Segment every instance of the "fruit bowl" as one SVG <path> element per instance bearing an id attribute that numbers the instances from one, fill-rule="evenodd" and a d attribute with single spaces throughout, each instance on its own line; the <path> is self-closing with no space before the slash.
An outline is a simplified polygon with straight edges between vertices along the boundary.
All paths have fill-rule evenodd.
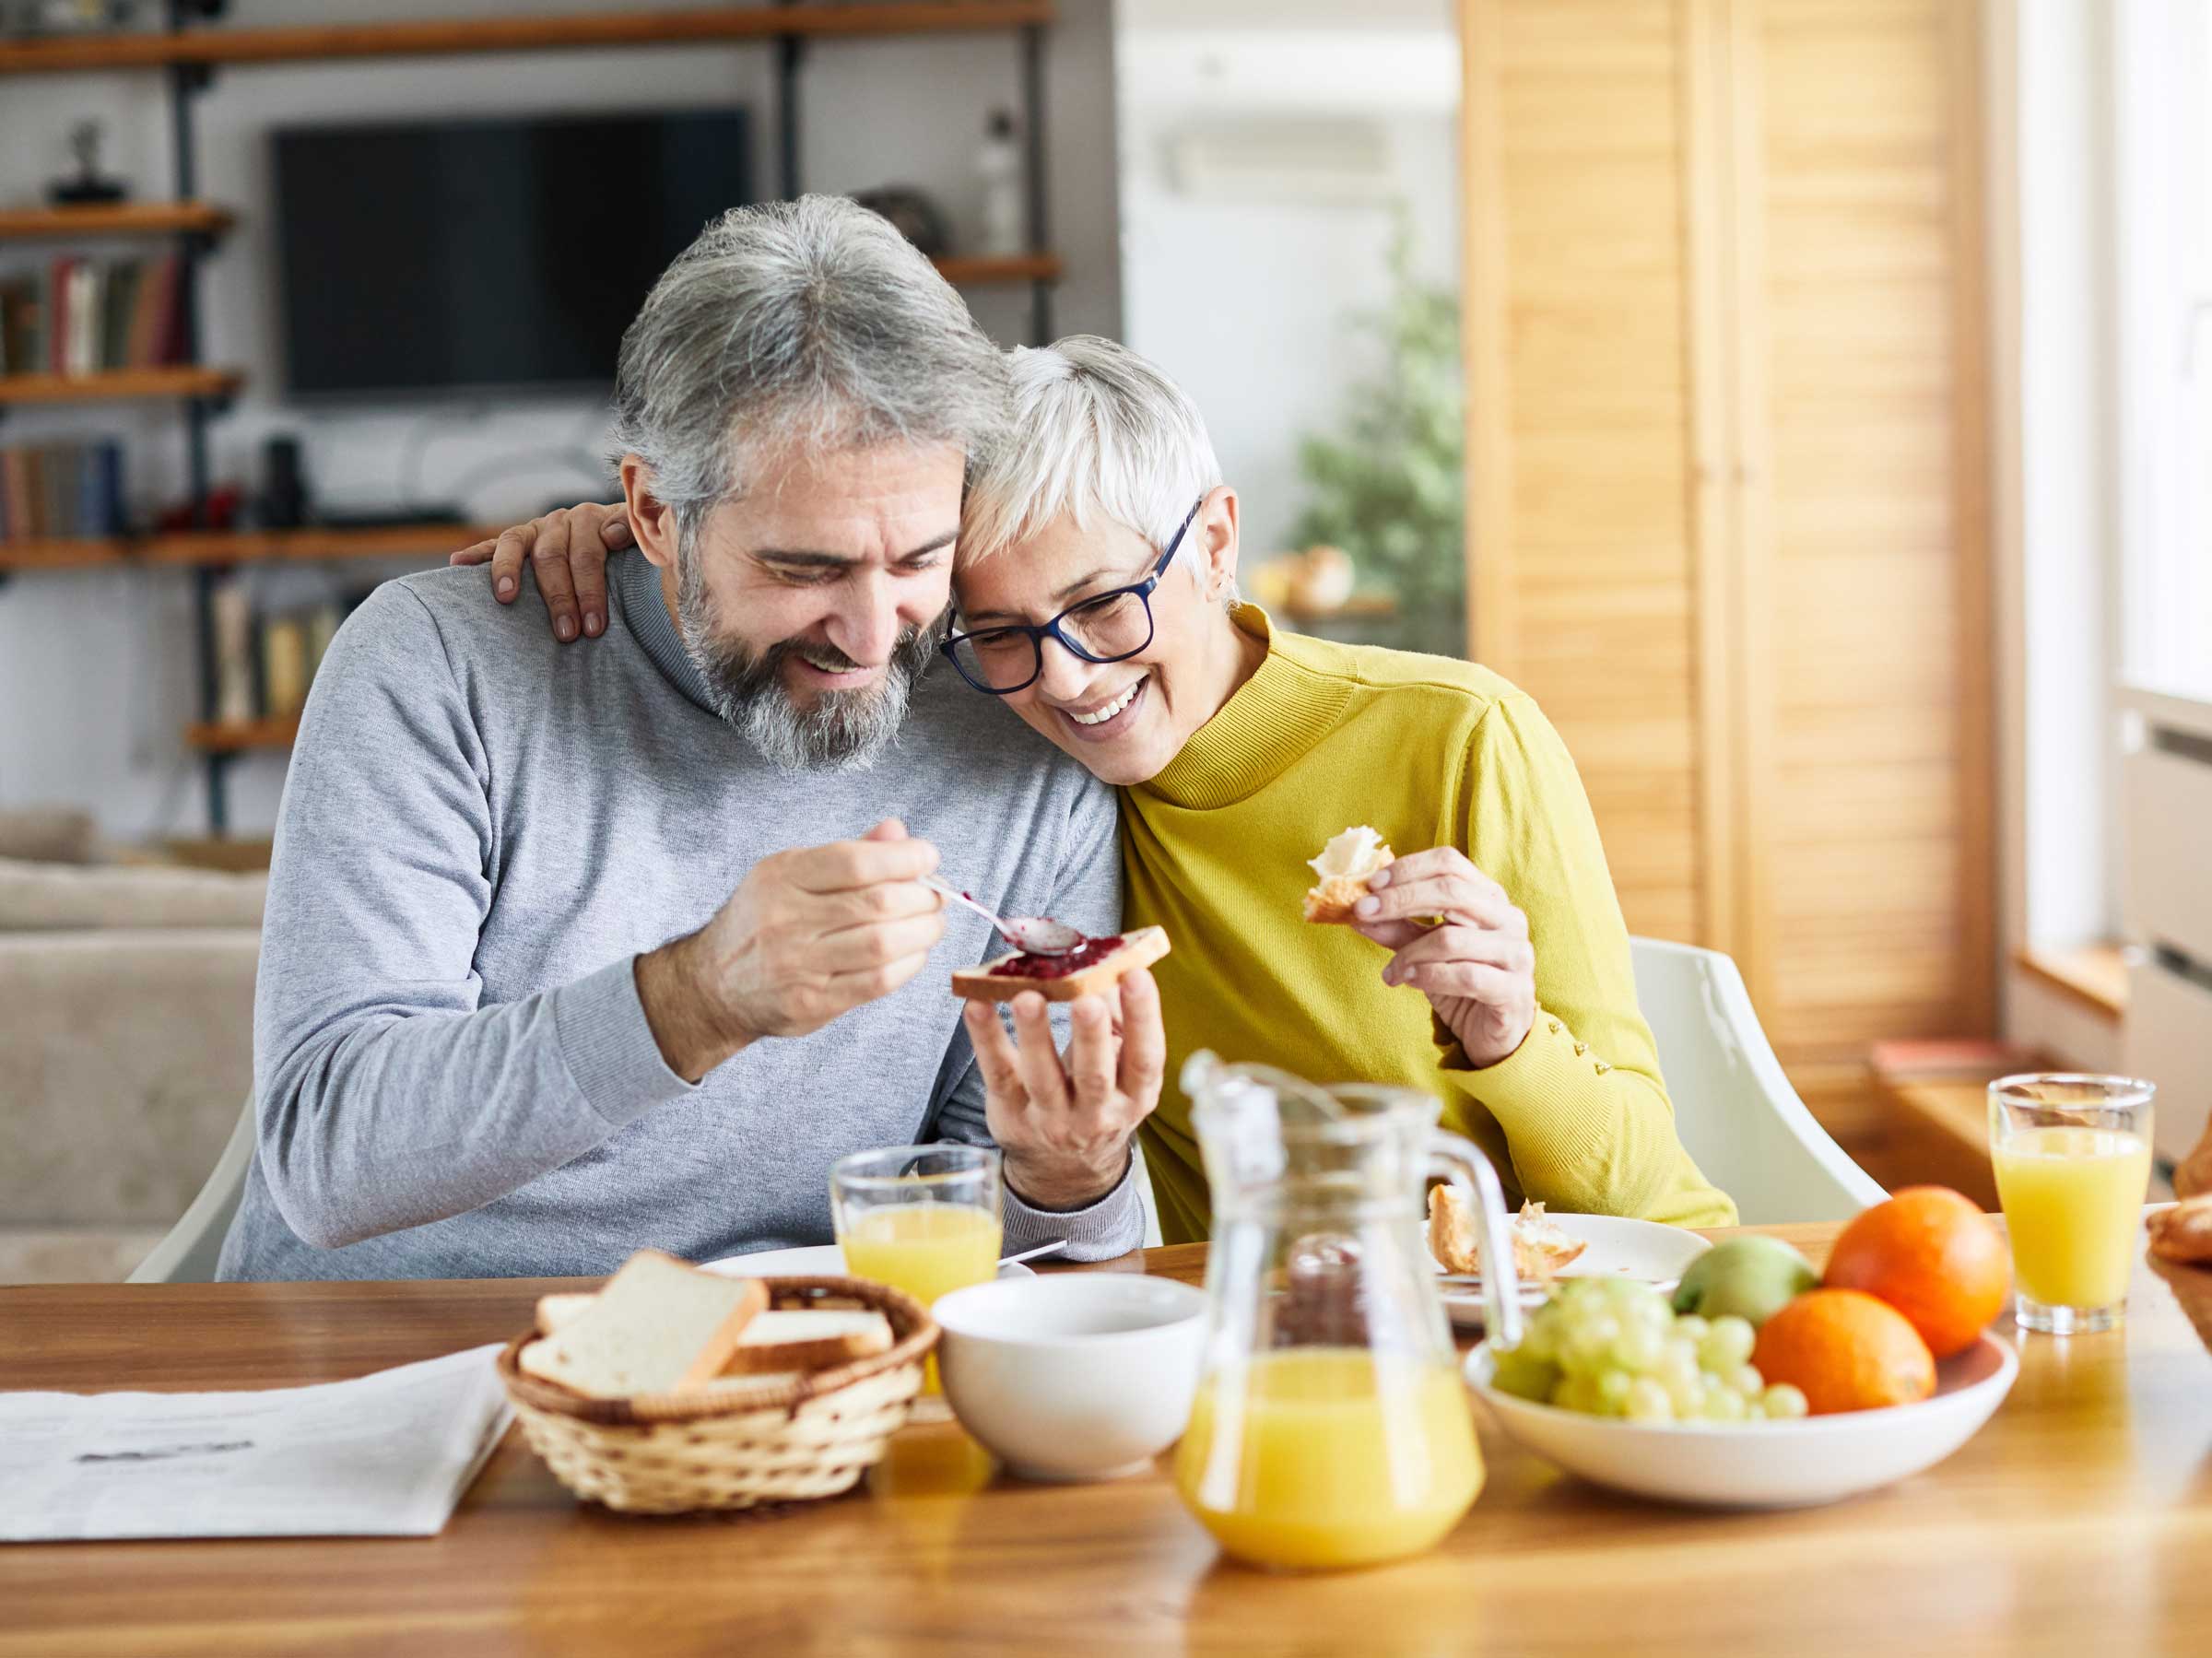
<path id="1" fill-rule="evenodd" d="M 1987 1333 L 1962 1352 L 1938 1365 L 1936 1393 L 1920 1403 L 1795 1419 L 1733 1423 L 1646 1423 L 1585 1414 L 1516 1397 L 1491 1385 L 1495 1362 L 1487 1340 L 1469 1353 L 1465 1377 L 1510 1436 L 1526 1448 L 1590 1482 L 1660 1500 L 1728 1508 L 1788 1508 L 1818 1505 L 1877 1488 L 1935 1465 L 1964 1444 L 1993 1415 L 2018 1376 L 2018 1359 L 2010 1344 Z"/>

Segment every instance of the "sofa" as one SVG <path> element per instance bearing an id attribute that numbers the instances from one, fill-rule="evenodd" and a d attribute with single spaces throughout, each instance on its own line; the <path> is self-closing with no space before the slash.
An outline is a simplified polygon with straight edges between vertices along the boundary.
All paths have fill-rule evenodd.
<path id="1" fill-rule="evenodd" d="M 252 1007 L 266 875 L 225 873 L 105 859 L 82 813 L 0 813 L 0 1283 L 122 1280 L 191 1203 L 224 1146 L 252 1086 Z"/>

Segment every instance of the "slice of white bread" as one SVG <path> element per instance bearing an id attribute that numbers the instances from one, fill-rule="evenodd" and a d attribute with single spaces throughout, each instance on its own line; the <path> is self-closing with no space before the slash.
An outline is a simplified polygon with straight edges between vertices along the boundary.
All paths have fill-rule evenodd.
<path id="1" fill-rule="evenodd" d="M 1303 897 L 1302 912 L 1307 921 L 1321 923 L 1344 923 L 1353 919 L 1353 906 L 1369 893 L 1367 883 L 1371 876 L 1394 861 L 1394 854 L 1377 831 L 1367 826 L 1354 826 L 1332 838 L 1320 855 L 1307 862 L 1315 874 L 1315 883 Z"/>
<path id="2" fill-rule="evenodd" d="M 656 1251 L 640 1251 L 598 1292 L 548 1335 L 524 1347 L 518 1358 L 522 1370 L 593 1398 L 617 1398 L 694 1389 L 722 1372 L 747 1324 L 767 1308 L 768 1290 L 759 1279 L 721 1277 Z"/>
<path id="3" fill-rule="evenodd" d="M 1170 942 L 1163 929 L 1154 926 L 1136 929 L 1122 936 L 1121 945 L 1100 959 L 1061 976 L 1040 978 L 994 971 L 1004 964 L 1021 958 L 1016 952 L 971 969 L 955 971 L 952 976 L 952 993 L 967 1000 L 1006 1002 L 1026 991 L 1035 991 L 1049 1001 L 1068 1001 L 1106 991 L 1136 968 L 1147 966 L 1170 953 Z"/>
<path id="4" fill-rule="evenodd" d="M 765 1311 L 748 1326 L 721 1374 L 727 1376 L 774 1370 L 810 1370 L 842 1364 L 888 1351 L 892 1345 L 892 1329 L 883 1313 L 864 1310 L 801 1310 Z"/>
<path id="5" fill-rule="evenodd" d="M 805 1371 L 849 1362 L 889 1350 L 893 1338 L 889 1323 L 882 1313 L 861 1309 L 804 1309 L 761 1311 L 745 1326 L 722 1376 L 751 1375 L 771 1371 Z M 538 1328 L 548 1335 L 559 1333 L 597 1299 L 588 1292 L 544 1296 L 538 1302 Z"/>

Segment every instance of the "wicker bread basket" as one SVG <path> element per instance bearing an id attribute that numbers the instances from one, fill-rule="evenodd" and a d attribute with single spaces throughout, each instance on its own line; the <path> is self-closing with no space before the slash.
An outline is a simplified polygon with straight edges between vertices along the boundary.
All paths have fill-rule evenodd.
<path id="1" fill-rule="evenodd" d="M 581 1497 L 619 1511 L 663 1514 L 708 1510 L 734 1510 L 833 1496 L 853 1487 L 907 1418 L 910 1404 L 922 1386 L 924 1358 L 937 1339 L 938 1328 L 917 1300 L 887 1286 L 841 1276 L 765 1278 L 775 1309 L 855 1307 L 881 1311 L 891 1325 L 894 1345 L 883 1354 L 787 1380 L 728 1378 L 703 1391 L 610 1400 L 590 1398 L 520 1370 L 521 1348 L 546 1333 L 535 1327 L 512 1340 L 499 1357 L 497 1368 L 530 1443 L 563 1485 Z"/>

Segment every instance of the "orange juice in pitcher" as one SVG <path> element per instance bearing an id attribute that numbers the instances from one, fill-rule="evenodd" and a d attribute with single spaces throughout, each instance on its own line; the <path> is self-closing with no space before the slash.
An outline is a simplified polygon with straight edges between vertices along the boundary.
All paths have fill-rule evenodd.
<path id="1" fill-rule="evenodd" d="M 1229 1554 L 1257 1566 L 1291 1570 L 1352 1567 L 1401 1558 L 1432 1547 L 1463 1518 L 1484 1478 L 1466 1392 L 1422 1236 L 1422 1199 L 1430 1172 L 1443 1172 L 1477 1199 L 1485 1228 L 1485 1292 L 1492 1335 L 1501 1348 L 1518 1341 L 1521 1315 L 1496 1173 L 1477 1147 L 1435 1129 L 1439 1101 L 1414 1090 L 1363 1087 L 1322 1088 L 1264 1066 L 1227 1065 L 1200 1053 L 1183 1073 L 1213 1197 L 1215 1230 L 1208 1256 L 1208 1323 L 1202 1380 L 1176 1462 L 1176 1487 L 1186 1506 Z"/>

